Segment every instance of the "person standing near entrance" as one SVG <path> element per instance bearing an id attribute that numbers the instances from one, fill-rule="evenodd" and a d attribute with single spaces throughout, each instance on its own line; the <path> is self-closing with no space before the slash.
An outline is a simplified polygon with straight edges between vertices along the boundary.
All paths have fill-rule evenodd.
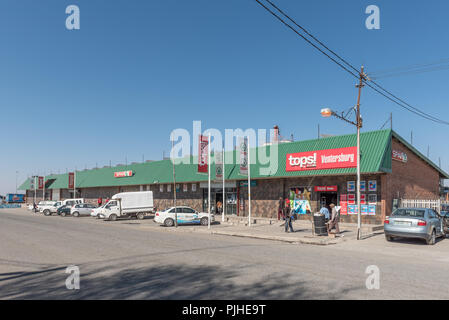
<path id="1" fill-rule="evenodd" d="M 294 232 L 292 225 L 292 217 L 290 205 L 290 200 L 288 199 L 286 199 L 286 205 L 284 210 L 285 226 L 285 232 L 288 232 L 288 229 L 290 229 L 290 232 Z"/>
<path id="2" fill-rule="evenodd" d="M 216 205 L 217 207 L 218 214 L 222 214 L 223 206 L 221 201 L 218 201 Z"/>
<path id="3" fill-rule="evenodd" d="M 101 207 L 102 205 L 102 199 L 100 196 L 97 201 L 98 205 L 98 207 Z"/>
<path id="4" fill-rule="evenodd" d="M 339 213 L 335 207 L 335 204 L 331 203 L 330 205 L 331 211 L 332 209 L 331 219 L 328 226 L 328 232 L 329 234 L 334 227 L 335 227 L 336 231 L 336 234 L 340 234 L 339 225 L 339 221 L 340 217 Z"/>
<path id="5" fill-rule="evenodd" d="M 320 213 L 324 215 L 327 222 L 329 220 L 330 216 L 329 209 L 328 211 L 327 207 L 323 206 L 320 211 Z"/>
<path id="6" fill-rule="evenodd" d="M 284 214 L 284 202 L 281 196 L 279 199 L 278 212 L 278 216 L 277 214 L 278 222 Z"/>

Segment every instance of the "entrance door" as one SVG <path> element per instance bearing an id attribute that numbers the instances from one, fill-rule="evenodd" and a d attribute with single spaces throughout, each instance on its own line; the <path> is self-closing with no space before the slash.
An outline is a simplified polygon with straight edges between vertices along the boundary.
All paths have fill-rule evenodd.
<path id="1" fill-rule="evenodd" d="M 338 203 L 338 194 L 336 193 L 320 193 L 320 209 L 323 207 L 327 207 L 330 213 L 331 211 L 331 210 L 329 206 L 332 203 L 336 205 L 337 207 Z"/>
<path id="2" fill-rule="evenodd" d="M 223 204 L 223 194 L 222 192 L 220 193 L 216 193 L 215 196 L 215 212 L 213 212 L 217 214 L 219 213 L 217 203 L 220 202 L 221 202 L 222 206 Z"/>

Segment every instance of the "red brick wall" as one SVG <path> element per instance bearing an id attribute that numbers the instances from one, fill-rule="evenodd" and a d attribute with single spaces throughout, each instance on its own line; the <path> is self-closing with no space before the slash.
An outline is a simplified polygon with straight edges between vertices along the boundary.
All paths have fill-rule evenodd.
<path id="1" fill-rule="evenodd" d="M 385 193 L 386 207 L 385 214 L 390 215 L 392 208 L 392 203 L 393 199 L 439 199 L 439 173 L 432 167 L 416 155 L 404 145 L 394 138 L 392 139 L 392 150 L 401 151 L 407 154 L 408 162 L 404 163 L 392 159 L 392 173 L 386 176 L 384 188 L 386 188 Z"/>

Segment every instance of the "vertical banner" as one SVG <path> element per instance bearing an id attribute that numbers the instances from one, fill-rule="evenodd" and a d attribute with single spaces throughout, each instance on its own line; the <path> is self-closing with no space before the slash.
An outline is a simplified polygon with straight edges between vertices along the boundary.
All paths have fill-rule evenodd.
<path id="1" fill-rule="evenodd" d="M 30 180 L 30 190 L 34 190 L 36 186 L 35 183 L 35 177 L 31 177 Z"/>
<path id="2" fill-rule="evenodd" d="M 199 137 L 199 141 L 198 162 L 198 173 L 208 173 L 208 154 L 209 144 L 208 137 L 201 135 Z"/>
<path id="3" fill-rule="evenodd" d="M 248 138 L 246 137 L 239 137 L 240 160 L 240 172 L 239 170 L 240 175 L 248 176 Z"/>
<path id="4" fill-rule="evenodd" d="M 43 189 L 43 183 L 44 177 L 40 176 L 38 178 L 38 189 L 41 190 Z"/>
<path id="5" fill-rule="evenodd" d="M 70 172 L 68 175 L 68 189 L 73 189 L 74 187 L 74 172 Z"/>
<path id="6" fill-rule="evenodd" d="M 217 152 L 215 152 L 215 171 L 216 179 L 222 179 L 223 177 L 223 152 L 221 151 Z"/>

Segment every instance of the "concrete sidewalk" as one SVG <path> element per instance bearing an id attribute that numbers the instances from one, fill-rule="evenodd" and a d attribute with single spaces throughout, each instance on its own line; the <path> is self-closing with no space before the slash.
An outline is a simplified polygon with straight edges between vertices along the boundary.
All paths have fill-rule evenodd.
<path id="1" fill-rule="evenodd" d="M 211 225 L 211 230 L 203 226 L 184 226 L 177 229 L 171 228 L 172 231 L 180 231 L 195 232 L 222 235 L 270 240 L 299 244 L 328 245 L 340 243 L 344 241 L 356 240 L 357 232 L 357 225 L 351 224 L 340 224 L 340 235 L 334 236 L 317 236 L 312 233 L 312 225 L 310 221 L 298 220 L 293 223 L 294 232 L 285 233 L 283 221 L 272 220 L 270 223 L 262 223 L 259 221 L 249 227 L 246 223 L 238 223 L 226 221 L 224 222 L 217 222 Z M 362 229 L 362 237 L 369 237 L 377 233 L 382 233 L 381 226 L 364 226 Z"/>

